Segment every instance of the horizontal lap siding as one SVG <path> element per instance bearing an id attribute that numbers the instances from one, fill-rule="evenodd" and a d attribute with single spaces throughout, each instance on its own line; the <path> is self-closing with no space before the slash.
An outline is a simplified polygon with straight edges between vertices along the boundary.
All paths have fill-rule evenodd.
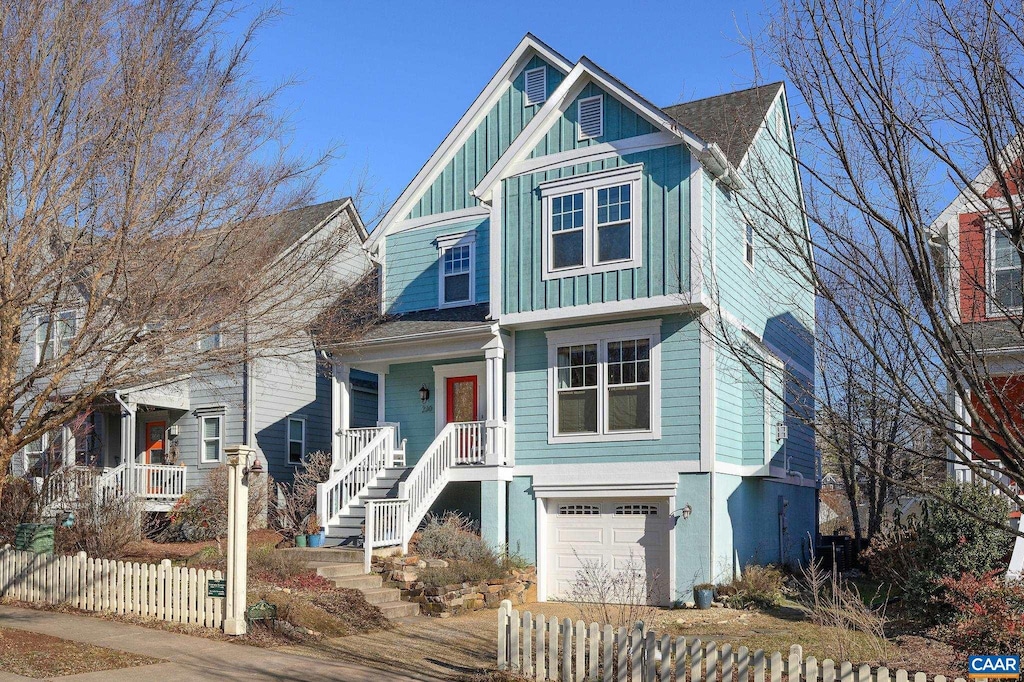
<path id="1" fill-rule="evenodd" d="M 199 463 L 200 445 L 199 418 L 196 413 L 214 415 L 217 409 L 223 408 L 223 445 L 242 443 L 244 434 L 243 401 L 240 374 L 193 378 L 190 384 L 190 403 L 191 411 L 180 418 L 176 423 L 179 427 L 178 441 L 180 448 L 179 462 L 188 464 L 187 486 L 191 489 L 204 483 L 208 471 L 222 465 L 223 461 L 215 463 Z"/>
<path id="2" fill-rule="evenodd" d="M 540 108 L 540 105 L 524 106 L 525 70 L 547 66 L 547 91 L 549 96 L 563 80 L 564 75 L 538 56 L 534 56 L 516 77 L 510 86 L 465 143 L 447 164 L 440 175 L 408 215 L 409 219 L 448 212 L 478 205 L 478 201 L 469 194 L 487 173 Z"/>
<path id="3" fill-rule="evenodd" d="M 477 219 L 461 223 L 401 232 L 388 236 L 386 248 L 385 302 L 390 314 L 437 308 L 439 297 L 439 253 L 435 240 L 440 236 L 475 231 L 475 301 L 479 303 L 489 300 L 489 219 Z"/>
<path id="4" fill-rule="evenodd" d="M 573 444 L 548 444 L 548 346 L 544 331 L 521 331 L 516 334 L 515 370 L 516 374 L 515 427 L 516 464 L 629 461 L 640 457 L 650 460 L 699 460 L 700 401 L 699 396 L 699 361 L 700 349 L 698 323 L 693 317 L 675 315 L 664 318 L 661 329 L 661 420 L 662 438 L 658 440 Z"/>
<path id="5" fill-rule="evenodd" d="M 503 181 L 502 235 L 506 266 L 503 274 L 504 310 L 505 314 L 605 302 L 678 294 L 689 290 L 690 267 L 689 236 L 690 232 L 689 153 L 682 144 L 544 172 L 514 177 Z M 542 182 L 639 163 L 644 164 L 642 214 L 642 266 L 637 268 L 544 281 L 542 277 L 543 239 L 542 206 L 538 187 Z"/>

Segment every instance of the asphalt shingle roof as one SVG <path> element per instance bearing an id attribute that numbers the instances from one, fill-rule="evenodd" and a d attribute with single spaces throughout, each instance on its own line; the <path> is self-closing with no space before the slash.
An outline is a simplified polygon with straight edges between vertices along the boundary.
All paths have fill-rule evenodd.
<path id="1" fill-rule="evenodd" d="M 988 321 L 962 324 L 962 329 L 966 332 L 967 338 L 973 347 L 980 351 L 1024 348 L 1024 336 L 1018 323 L 1014 321 L 1004 320 Z"/>
<path id="2" fill-rule="evenodd" d="M 487 319 L 490 304 L 484 304 L 435 310 L 416 311 L 384 318 L 366 330 L 357 343 L 364 343 L 389 339 L 400 340 L 410 336 L 464 329 L 468 330 L 477 328 L 482 329 L 488 328 L 491 323 Z"/>
<path id="3" fill-rule="evenodd" d="M 706 142 L 718 144 L 733 167 L 737 167 L 752 143 L 757 131 L 782 85 L 781 81 L 774 83 L 666 107 L 661 110 Z"/>

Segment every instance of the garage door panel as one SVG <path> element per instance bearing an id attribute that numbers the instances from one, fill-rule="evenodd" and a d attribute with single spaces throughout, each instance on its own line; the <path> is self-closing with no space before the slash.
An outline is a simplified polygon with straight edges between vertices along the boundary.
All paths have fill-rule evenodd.
<path id="1" fill-rule="evenodd" d="M 605 529 L 601 528 L 557 528 L 555 542 L 559 545 L 564 545 L 569 544 L 577 546 L 595 544 L 599 545 L 605 543 Z"/>
<path id="2" fill-rule="evenodd" d="M 615 500 L 566 500 L 550 507 L 549 524 L 547 593 L 550 598 L 567 598 L 576 580 L 577 574 L 584 565 L 602 565 L 613 571 L 634 570 L 655 583 L 647 587 L 651 590 L 668 579 L 669 558 L 668 554 L 669 532 L 667 501 L 649 499 Z M 663 590 L 659 589 L 655 601 L 664 603 Z"/>

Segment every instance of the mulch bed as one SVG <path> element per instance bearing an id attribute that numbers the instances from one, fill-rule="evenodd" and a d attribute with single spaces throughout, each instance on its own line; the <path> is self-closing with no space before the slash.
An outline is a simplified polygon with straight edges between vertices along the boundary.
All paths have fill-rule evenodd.
<path id="1" fill-rule="evenodd" d="M 163 662 L 162 660 L 136 654 L 95 646 L 42 634 L 10 628 L 0 628 L 0 670 L 39 679 L 99 671 L 150 665 Z"/>

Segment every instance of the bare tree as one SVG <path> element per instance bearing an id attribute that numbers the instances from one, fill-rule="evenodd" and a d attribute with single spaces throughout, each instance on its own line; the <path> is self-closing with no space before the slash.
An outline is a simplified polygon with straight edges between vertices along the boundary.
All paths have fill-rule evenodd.
<path id="1" fill-rule="evenodd" d="M 800 169 L 806 192 L 806 206 L 780 205 L 779 190 L 767 176 L 743 189 L 757 230 L 785 243 L 780 252 L 794 277 L 814 286 L 829 324 L 842 333 L 837 363 L 861 374 L 857 382 L 882 397 L 886 407 L 917 423 L 931 436 L 912 438 L 890 422 L 864 426 L 857 416 L 829 415 L 845 425 L 826 424 L 817 433 L 839 451 L 852 427 L 869 441 L 869 450 L 896 451 L 923 460 L 950 455 L 977 478 L 1010 495 L 1024 482 L 1024 420 L 1019 379 L 1024 341 L 1021 266 L 1024 262 L 1024 216 L 1020 212 L 1024 151 L 1024 5 L 995 0 L 906 2 L 830 0 L 783 0 L 759 49 L 781 67 L 800 100 L 801 118 L 795 125 L 800 156 L 789 155 Z M 875 475 L 927 495 L 935 492 L 928 480 L 901 482 L 882 456 L 875 464 L 865 461 Z M 779 231 L 796 211 L 808 222 L 814 257 L 801 230 Z M 1006 265 L 1005 278 L 996 279 L 984 264 L 987 253 Z M 961 243 L 962 213 L 977 229 L 977 242 Z M 991 453 L 991 461 L 972 457 L 978 449 Z"/>
<path id="2" fill-rule="evenodd" d="M 234 43 L 226 42 L 225 22 L 233 18 L 233 8 L 219 0 L 12 0 L 0 6 L 0 38 L 5 50 L 0 66 L 0 436 L 0 469 L 6 469 L 13 455 L 45 433 L 74 419 L 104 393 L 141 385 L 167 383 L 194 372 L 232 372 L 253 355 L 309 349 L 308 315 L 325 306 L 339 293 L 336 258 L 348 246 L 343 235 L 325 232 L 297 243 L 280 212 L 309 202 L 316 179 L 334 150 L 312 159 L 295 157 L 288 151 L 288 127 L 275 111 L 277 89 L 259 89 L 246 74 L 255 32 L 274 16 L 273 10 L 259 14 Z M 218 344 L 202 343 L 217 334 Z"/>

